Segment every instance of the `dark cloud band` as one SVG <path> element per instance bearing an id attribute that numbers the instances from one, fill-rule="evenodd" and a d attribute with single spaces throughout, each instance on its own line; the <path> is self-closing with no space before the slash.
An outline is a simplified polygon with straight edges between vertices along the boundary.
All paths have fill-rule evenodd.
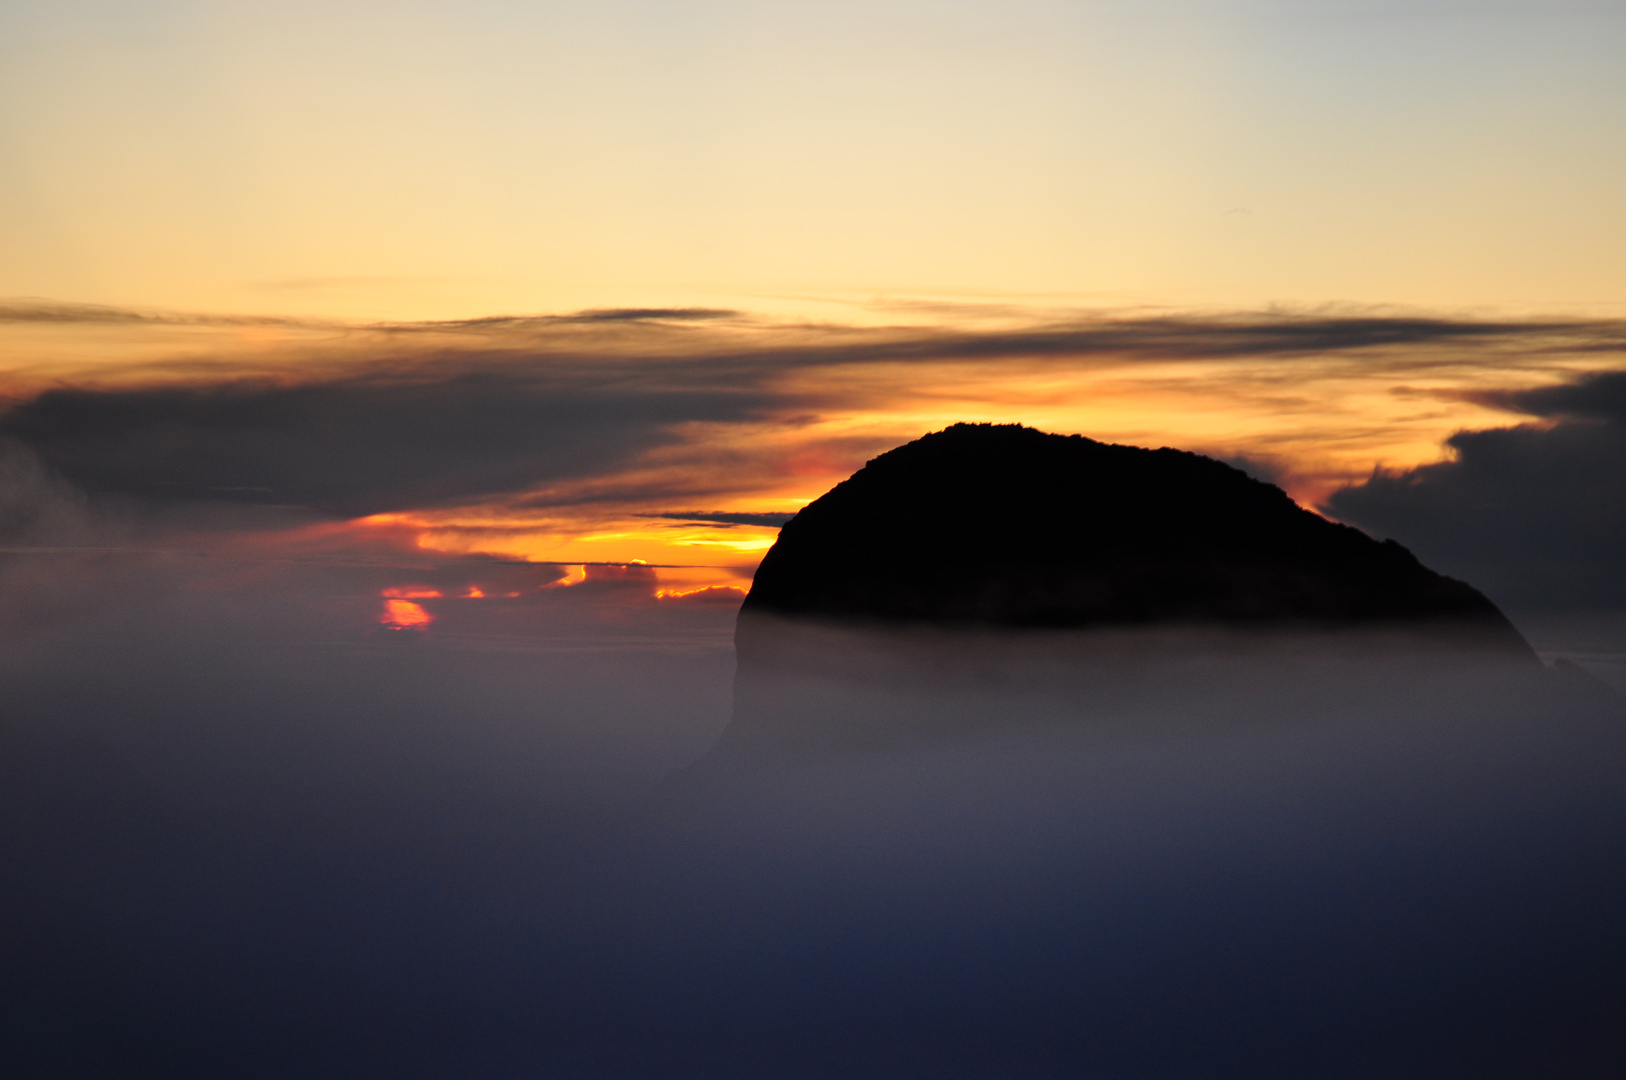
<path id="1" fill-rule="evenodd" d="M 155 499 L 295 506 L 343 516 L 531 497 L 553 484 L 619 480 L 655 451 L 694 441 L 694 425 L 787 422 L 832 408 L 865 408 L 918 386 L 934 365 L 1031 364 L 1082 370 L 1101 364 L 1265 358 L 1291 366 L 1352 363 L 1402 372 L 1462 363 L 1465 347 L 1494 365 L 1500 358 L 1626 352 L 1626 323 L 1594 320 L 1494 321 L 1360 315 L 1094 316 L 998 331 L 749 324 L 735 313 L 715 309 L 639 308 L 445 322 L 354 326 L 318 355 L 255 362 L 261 378 L 223 377 L 219 368 L 155 369 L 147 381 L 122 371 L 118 383 L 73 380 L 15 395 L 0 416 L 0 438 L 24 445 L 58 473 L 87 491 Z M 14 303 L 0 308 L 0 321 L 218 325 L 258 322 L 317 327 L 300 321 L 159 315 L 78 305 Z M 1544 416 L 1618 415 L 1622 408 L 1619 376 L 1568 387 L 1503 395 L 1494 403 Z M 900 368 L 886 387 L 838 376 L 856 364 Z M 723 524 L 778 525 L 715 511 L 676 512 L 675 518 Z M 578 493 L 545 495 L 536 506 L 588 498 Z M 700 489 L 682 497 L 692 505 L 721 493 Z"/>
<path id="2" fill-rule="evenodd" d="M 1333 493 L 1325 511 L 1375 533 L 1399 539 L 1432 565 L 1478 584 L 1496 600 L 1516 608 L 1605 608 L 1626 604 L 1626 406 L 1626 372 L 1592 374 L 1558 386 L 1476 395 L 1488 404 L 1557 422 L 1458 432 L 1447 441 L 1453 459 L 1397 473 L 1376 473 L 1363 483 Z"/>
<path id="3" fill-rule="evenodd" d="M 739 525 L 778 528 L 795 516 L 795 512 L 770 512 L 760 513 L 738 512 L 686 511 L 641 515 L 653 518 L 730 526 Z"/>
<path id="4" fill-rule="evenodd" d="M 494 363 L 487 368 L 405 376 L 376 374 L 292 384 L 256 381 L 117 389 L 67 388 L 47 391 L 0 414 L 0 437 L 22 443 L 69 480 L 92 492 L 128 494 L 163 500 L 213 500 L 304 505 L 323 512 L 354 516 L 517 492 L 547 481 L 607 472 L 673 437 L 669 428 L 679 422 L 741 420 L 767 406 L 763 394 L 708 386 L 647 386 L 632 380 L 556 375 L 541 364 L 519 372 Z"/>

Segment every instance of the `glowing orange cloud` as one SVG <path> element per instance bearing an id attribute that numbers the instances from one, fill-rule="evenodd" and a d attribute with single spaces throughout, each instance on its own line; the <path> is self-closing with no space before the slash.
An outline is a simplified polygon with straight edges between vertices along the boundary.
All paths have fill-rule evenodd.
<path id="1" fill-rule="evenodd" d="M 544 587 L 547 588 L 567 588 L 579 584 L 587 579 L 589 567 L 581 563 L 567 566 L 566 575 Z"/>
<path id="2" fill-rule="evenodd" d="M 441 598 L 442 594 L 439 590 L 425 587 L 409 586 L 405 587 L 386 589 L 380 594 L 384 597 L 411 600 Z"/>
<path id="3" fill-rule="evenodd" d="M 398 630 L 424 630 L 433 621 L 433 617 L 418 604 L 407 600 L 397 599 L 387 599 L 379 621 L 384 626 Z"/>
<path id="4" fill-rule="evenodd" d="M 670 588 L 658 589 L 655 594 L 658 600 L 667 601 L 685 601 L 707 603 L 720 603 L 737 604 L 743 601 L 748 590 L 735 586 L 704 586 L 690 589 Z"/>

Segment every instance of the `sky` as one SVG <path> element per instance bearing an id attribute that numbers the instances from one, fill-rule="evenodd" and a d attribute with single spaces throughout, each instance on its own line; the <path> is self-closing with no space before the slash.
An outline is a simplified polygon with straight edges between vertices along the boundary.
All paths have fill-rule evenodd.
<path id="1" fill-rule="evenodd" d="M 663 564 L 671 588 L 744 587 L 778 520 L 729 516 L 791 513 L 878 452 L 956 420 L 1017 422 L 1136 444 L 1180 446 L 1246 463 L 1312 507 L 1364 478 L 1450 459 L 1454 432 L 1534 422 L 1505 395 L 1612 368 L 1620 354 L 1626 215 L 1617 196 L 1626 161 L 1626 12 L 1614 4 L 1308 2 L 659 4 L 89 2 L 8 5 L 0 15 L 0 376 L 13 411 L 7 432 L 86 489 L 272 503 L 369 528 L 413 529 L 428 548 L 522 558 Z M 98 434 L 99 450 L 122 458 L 118 480 L 69 447 L 72 406 L 41 410 L 38 393 L 180 386 L 254 397 L 244 380 L 350 395 L 328 417 L 355 416 L 354 452 L 492 461 L 351 501 L 288 485 L 270 445 L 199 458 L 209 475 L 170 475 L 134 415 Z M 476 435 L 477 400 L 429 406 L 440 379 L 465 396 L 492 370 L 529 369 L 526 394 Z M 584 394 L 597 404 L 553 434 L 501 444 L 530 407 L 548 428 Z M 252 423 L 187 416 L 223 439 L 252 439 Z M 549 464 L 516 462 L 543 444 L 576 447 Z M 334 458 L 336 485 L 376 475 Z M 390 380 L 419 380 L 421 416 Z M 1384 327 L 1394 319 L 1462 324 L 1452 330 Z M 1300 328 L 1377 319 L 1344 335 Z M 1192 345 L 1218 323 L 1224 344 Z"/>
<path id="2" fill-rule="evenodd" d="M 1557 311 L 1619 309 L 1626 225 L 1615 194 L 1626 151 L 1618 4 L 1451 0 L 1157 0 L 1153 2 L 747 3 L 256 3 L 78 1 L 8 4 L 2 19 L 0 295 L 194 311 L 422 320 L 629 306 L 717 306 L 855 319 L 852 302 L 925 297 L 1048 304 L 1258 307 L 1334 303 Z"/>

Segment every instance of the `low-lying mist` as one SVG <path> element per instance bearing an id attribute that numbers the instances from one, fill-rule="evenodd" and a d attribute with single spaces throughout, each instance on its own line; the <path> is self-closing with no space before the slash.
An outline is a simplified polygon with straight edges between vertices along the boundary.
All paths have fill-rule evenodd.
<path id="1" fill-rule="evenodd" d="M 743 632 L 736 684 L 730 608 L 660 602 L 637 576 L 532 590 L 503 608 L 445 601 L 427 632 L 380 629 L 371 571 L 288 563 L 223 580 L 177 556 L 9 556 L 4 626 L 4 1061 L 11 1076 L 1449 1076 L 1606 1075 L 1621 1058 L 1626 733 L 1619 698 L 1584 674 L 1466 653 L 1403 635 L 885 631 L 793 624 Z"/>

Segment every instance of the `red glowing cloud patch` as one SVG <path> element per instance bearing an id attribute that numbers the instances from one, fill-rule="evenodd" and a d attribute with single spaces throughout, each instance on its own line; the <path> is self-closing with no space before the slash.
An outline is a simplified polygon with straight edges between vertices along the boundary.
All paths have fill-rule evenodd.
<path id="1" fill-rule="evenodd" d="M 387 598 L 384 604 L 384 609 L 378 621 L 387 628 L 399 630 L 424 630 L 433 621 L 433 617 L 419 604 L 403 599 Z"/>

